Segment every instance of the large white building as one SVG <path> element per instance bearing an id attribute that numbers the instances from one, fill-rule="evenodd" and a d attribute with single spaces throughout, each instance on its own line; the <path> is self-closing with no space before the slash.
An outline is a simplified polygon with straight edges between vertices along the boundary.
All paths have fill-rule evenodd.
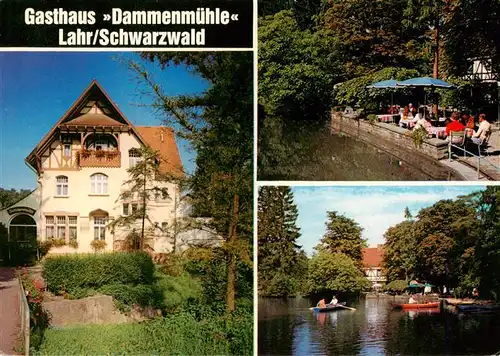
<path id="1" fill-rule="evenodd" d="M 119 199 L 121 191 L 128 189 L 123 185 L 129 178 L 128 168 L 139 160 L 138 149 L 142 146 L 148 146 L 160 153 L 161 157 L 159 165 L 161 171 L 176 176 L 182 176 L 183 170 L 173 131 L 165 127 L 145 127 L 135 126 L 124 116 L 95 79 L 41 140 L 27 157 L 26 162 L 37 175 L 37 188 L 29 195 L 15 204 L 0 211 L 0 220 L 7 228 L 9 242 L 26 241 L 37 238 L 42 241 L 53 238 L 64 239 L 68 245 L 56 248 L 52 252 L 92 252 L 92 240 L 104 240 L 106 244 L 105 250 L 110 251 L 117 248 L 117 243 L 129 232 L 131 228 L 119 228 L 113 231 L 106 227 L 112 219 L 129 214 L 140 205 L 133 199 L 125 201 Z M 166 232 L 172 226 L 172 222 L 183 214 L 179 206 L 179 187 L 172 183 L 162 183 L 168 190 L 168 196 L 157 196 L 150 204 L 148 229 L 156 225 L 151 247 L 158 252 L 168 252 L 172 247 L 172 236 Z M 71 247 L 69 243 L 76 240 L 78 248 Z"/>

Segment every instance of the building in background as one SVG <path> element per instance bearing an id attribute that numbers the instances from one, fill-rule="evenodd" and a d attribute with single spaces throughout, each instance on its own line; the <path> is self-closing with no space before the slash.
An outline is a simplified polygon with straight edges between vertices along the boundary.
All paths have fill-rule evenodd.
<path id="1" fill-rule="evenodd" d="M 372 284 L 373 289 L 377 290 L 383 287 L 386 283 L 387 279 L 383 272 L 382 266 L 383 256 L 384 252 L 383 245 L 378 245 L 377 247 L 363 248 L 363 269 L 366 277 Z"/>

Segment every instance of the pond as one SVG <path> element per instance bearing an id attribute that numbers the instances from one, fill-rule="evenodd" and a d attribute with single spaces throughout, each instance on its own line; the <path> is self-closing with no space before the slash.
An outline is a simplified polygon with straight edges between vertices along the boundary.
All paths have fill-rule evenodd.
<path id="1" fill-rule="evenodd" d="M 348 301 L 348 305 L 355 307 L 357 311 L 343 310 L 321 313 L 315 313 L 308 308 L 317 303 L 306 298 L 280 299 L 260 298 L 258 309 L 258 346 L 260 355 L 428 355 L 437 354 L 460 355 L 472 354 L 483 355 L 492 355 L 500 350 L 500 319 L 492 315 L 462 315 L 440 310 L 420 311 L 403 311 L 392 310 L 390 303 L 394 301 L 390 296 L 380 298 L 365 298 Z"/>
<path id="2" fill-rule="evenodd" d="M 326 128 L 315 132 L 304 132 L 301 141 L 296 141 L 293 149 L 288 157 L 302 156 L 295 161 L 291 158 L 289 162 L 283 162 L 272 170 L 268 166 L 259 172 L 259 179 L 264 180 L 345 181 L 431 181 L 438 180 L 442 181 L 459 180 L 455 174 L 445 167 L 435 164 L 437 176 L 432 177 L 421 170 L 418 166 L 412 165 L 399 159 L 391 154 L 359 140 L 339 134 L 332 134 Z"/>

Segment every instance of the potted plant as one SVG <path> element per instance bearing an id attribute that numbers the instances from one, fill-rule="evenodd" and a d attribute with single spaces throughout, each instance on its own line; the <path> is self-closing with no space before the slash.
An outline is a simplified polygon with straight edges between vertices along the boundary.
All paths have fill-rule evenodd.
<path id="1" fill-rule="evenodd" d="M 106 246 L 107 245 L 105 240 L 94 240 L 91 242 L 91 246 L 94 250 L 96 252 L 104 250 Z"/>
<path id="2" fill-rule="evenodd" d="M 90 157 L 91 153 L 90 151 L 86 149 L 82 149 L 81 151 L 81 155 L 83 158 L 87 158 Z"/>
<path id="3" fill-rule="evenodd" d="M 57 247 L 61 247 L 66 245 L 66 240 L 63 238 L 54 238 L 50 241 L 52 242 L 52 246 Z"/>
<path id="4" fill-rule="evenodd" d="M 106 151 L 99 150 L 95 151 L 95 153 L 96 157 L 100 158 L 104 157 L 106 153 L 104 152 Z"/>

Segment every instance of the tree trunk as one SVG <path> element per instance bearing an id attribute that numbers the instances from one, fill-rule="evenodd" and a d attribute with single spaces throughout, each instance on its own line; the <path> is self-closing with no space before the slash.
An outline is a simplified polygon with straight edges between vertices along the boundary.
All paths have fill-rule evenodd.
<path id="1" fill-rule="evenodd" d="M 236 193 L 233 198 L 233 208 L 230 221 L 228 238 L 229 248 L 229 254 L 227 282 L 226 307 L 227 312 L 233 312 L 235 309 L 235 295 L 236 273 L 236 255 L 234 251 L 234 243 L 236 242 L 237 234 L 237 226 L 239 211 L 239 197 Z"/>
<path id="2" fill-rule="evenodd" d="M 433 78 L 438 79 L 439 75 L 439 48 L 440 50 L 439 43 L 440 30 L 439 25 L 439 17 L 436 21 L 435 28 L 435 44 L 434 55 L 433 74 Z M 438 104 L 434 103 L 433 108 L 433 112 L 438 118 Z"/>
<path id="3" fill-rule="evenodd" d="M 145 225 L 146 205 L 146 193 L 147 195 L 146 186 L 146 172 L 144 172 L 143 192 L 142 207 L 141 206 L 142 212 L 142 218 L 141 237 L 139 243 L 139 249 L 143 251 L 144 245 Z"/>

